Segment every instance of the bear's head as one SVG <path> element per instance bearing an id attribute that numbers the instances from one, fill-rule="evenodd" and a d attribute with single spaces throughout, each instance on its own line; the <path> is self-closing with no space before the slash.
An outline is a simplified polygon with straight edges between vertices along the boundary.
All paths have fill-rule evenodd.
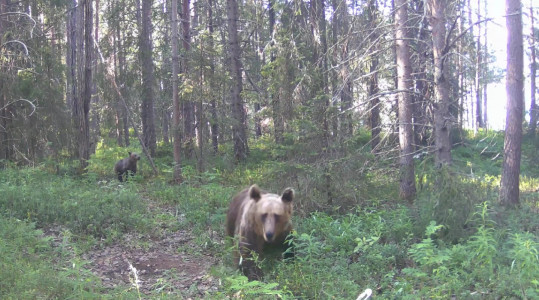
<path id="1" fill-rule="evenodd" d="M 294 191 L 290 188 L 285 189 L 281 196 L 269 193 L 263 193 L 257 185 L 254 185 L 249 188 L 248 196 L 255 201 L 255 207 L 254 222 L 257 235 L 262 236 L 266 242 L 271 243 L 275 241 L 275 239 L 283 234 L 288 234 L 292 228 L 291 220 L 292 212 L 292 203 L 294 196 Z"/>
<path id="2" fill-rule="evenodd" d="M 140 160 L 140 156 L 136 153 L 128 152 L 129 156 L 129 159 L 133 161 L 137 161 Z"/>

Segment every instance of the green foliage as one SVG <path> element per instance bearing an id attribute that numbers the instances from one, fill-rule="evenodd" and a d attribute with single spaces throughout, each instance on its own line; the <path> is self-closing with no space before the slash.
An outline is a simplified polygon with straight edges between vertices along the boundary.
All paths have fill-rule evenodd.
<path id="1" fill-rule="evenodd" d="M 137 299 L 136 295 L 129 291 L 120 289 L 106 291 L 101 285 L 99 279 L 88 270 L 87 263 L 74 254 L 72 250 L 76 246 L 68 240 L 64 240 L 61 247 L 55 248 L 51 247 L 51 242 L 49 238 L 43 237 L 43 232 L 35 229 L 33 224 L 16 219 L 0 215 L 0 298 L 5 299 Z"/>
<path id="2" fill-rule="evenodd" d="M 537 237 L 527 233 L 516 233 L 511 236 L 509 242 L 512 246 L 509 251 L 509 257 L 512 259 L 510 273 L 514 279 L 515 284 L 513 287 L 513 292 L 520 297 L 526 299 L 539 298 L 539 244 L 537 241 Z"/>
<path id="3" fill-rule="evenodd" d="M 14 169 L 0 170 L 0 193 L 4 196 L 0 197 L 0 208 L 9 216 L 34 222 L 40 227 L 46 226 L 50 224 L 62 224 L 68 227 L 73 233 L 89 235 L 100 238 L 115 239 L 125 232 L 132 228 L 145 228 L 143 199 L 129 186 L 119 186 L 115 183 L 97 183 L 93 180 L 82 180 L 74 179 L 68 176 L 55 176 L 37 169 L 27 169 L 19 171 Z"/>
<path id="4" fill-rule="evenodd" d="M 293 239 L 296 246 L 296 259 L 290 262 L 279 263 L 275 276 L 280 284 L 287 287 L 297 296 L 309 299 L 324 299 L 333 297 L 342 298 L 352 298 L 357 295 L 361 288 L 371 287 L 381 285 L 384 289 L 390 287 L 397 270 L 404 266 L 407 240 L 411 233 L 412 225 L 404 208 L 388 211 L 357 210 L 357 212 L 340 217 L 333 217 L 323 213 L 315 213 L 310 217 L 302 220 L 297 224 L 298 232 Z"/>
<path id="5" fill-rule="evenodd" d="M 7 298 L 109 298 L 116 299 L 167 298 L 166 290 L 174 289 L 168 281 L 177 274 L 171 269 L 157 282 L 153 295 L 142 295 L 133 288 L 103 289 L 80 254 L 85 252 L 88 240 L 95 245 L 104 237 L 104 243 L 120 241 L 123 233 L 134 231 L 149 233 L 154 239 L 170 231 L 183 230 L 194 236 L 189 245 L 178 245 L 177 251 L 197 259 L 208 253 L 221 260 L 210 274 L 221 282 L 217 290 L 208 290 L 203 298 L 216 299 L 231 298 L 254 299 L 294 298 L 307 299 L 353 299 L 366 288 L 376 290 L 380 299 L 447 299 L 448 295 L 460 299 L 537 298 L 539 293 L 539 220 L 537 216 L 537 177 L 529 164 L 533 162 L 533 152 L 523 157 L 524 171 L 521 183 L 521 207 L 510 209 L 496 206 L 499 176 L 488 165 L 498 160 L 480 153 L 485 146 L 499 149 L 500 135 L 480 133 L 477 137 L 462 140 L 466 146 L 455 149 L 456 164 L 451 168 L 433 169 L 430 156 L 417 164 L 418 196 L 413 206 L 398 203 L 396 176 L 390 170 L 391 162 L 375 165 L 370 163 L 375 157 L 361 150 L 362 132 L 344 144 L 347 154 L 321 156 L 304 151 L 294 136 L 285 137 L 285 145 L 276 145 L 265 136 L 252 145 L 250 159 L 236 167 L 224 157 L 209 158 L 206 172 L 199 172 L 191 160 L 183 166 L 184 183 L 177 185 L 170 184 L 171 158 L 165 154 L 171 149 L 163 145 L 156 160 L 161 176 L 140 178 L 120 185 L 111 174 L 113 163 L 124 156 L 125 149 L 100 145 L 84 177 L 50 175 L 56 173 L 54 160 L 45 162 L 35 169 L 6 168 L 0 171 L 0 208 L 4 212 L 0 217 L 0 298 Z M 296 189 L 294 224 L 295 259 L 287 261 L 266 257 L 259 262 L 264 274 L 262 281 L 247 281 L 233 265 L 233 250 L 224 242 L 224 221 L 229 202 L 235 194 L 254 182 L 271 192 L 279 192 L 288 185 Z M 39 229 L 58 224 L 65 228 L 64 241 L 54 247 L 33 228 L 34 223 Z M 219 150 L 230 151 L 228 143 Z M 50 257 L 61 257 L 52 262 Z"/>
<path id="6" fill-rule="evenodd" d="M 144 170 L 151 170 L 148 163 L 143 155 L 141 149 L 137 148 L 109 147 L 104 144 L 99 144 L 96 149 L 96 153 L 91 156 L 88 162 L 87 172 L 92 176 L 92 174 L 96 175 L 100 178 L 107 178 L 112 181 L 117 180 L 117 175 L 114 171 L 114 166 L 118 160 L 128 157 L 128 152 L 133 152 L 138 153 L 141 157 L 137 164 L 137 176 L 145 173 Z M 145 172 L 148 174 L 151 172 Z"/>
<path id="7" fill-rule="evenodd" d="M 481 178 L 471 178 L 467 176 L 455 173 L 455 169 L 446 168 L 434 169 L 429 168 L 418 171 L 420 189 L 414 204 L 417 214 L 417 218 L 416 222 L 418 231 L 422 231 L 432 219 L 439 224 L 443 224 L 444 227 L 440 234 L 446 241 L 455 242 L 472 234 L 473 230 L 472 218 L 474 209 L 477 205 L 490 199 L 493 194 L 493 188 L 491 183 Z"/>
<path id="8" fill-rule="evenodd" d="M 205 236 L 209 233 L 216 232 L 224 232 L 224 222 L 229 203 L 234 195 L 239 190 L 236 188 L 225 187 L 219 184 L 210 182 L 216 176 L 212 173 L 206 173 L 199 176 L 190 177 L 184 172 L 186 180 L 184 184 L 171 186 L 161 181 L 155 182 L 148 186 L 146 192 L 148 196 L 156 201 L 169 205 L 173 204 L 179 217 L 180 222 L 179 226 L 190 228 L 194 234 Z M 204 185 L 196 185 L 188 184 L 189 181 L 197 181 L 199 180 L 207 181 L 208 183 Z M 209 240 L 203 239 L 205 244 Z M 212 246 L 207 244 L 204 246 Z"/>
<path id="9" fill-rule="evenodd" d="M 279 284 L 275 283 L 266 283 L 258 281 L 248 281 L 247 277 L 243 276 L 231 276 L 226 278 L 224 286 L 224 293 L 219 293 L 215 296 L 223 295 L 221 296 L 227 295 L 231 297 L 242 299 L 275 299 L 275 297 L 279 297 L 279 299 L 293 299 L 292 294 L 285 289 L 279 288 Z"/>
<path id="10" fill-rule="evenodd" d="M 410 257 L 415 261 L 415 266 L 404 269 L 398 294 L 414 293 L 419 297 L 437 298 L 442 299 L 449 295 L 456 295 L 463 298 L 473 297 L 474 294 L 485 295 L 489 298 L 536 298 L 539 292 L 537 279 L 539 269 L 537 237 L 528 233 L 518 233 L 506 234 L 502 231 L 495 229 L 496 224 L 490 218 L 488 204 L 479 205 L 476 216 L 480 217 L 478 230 L 463 243 L 452 245 L 448 245 L 436 237 L 444 227 L 433 222 L 426 228 L 426 238 L 420 242 L 411 246 L 409 251 Z"/>

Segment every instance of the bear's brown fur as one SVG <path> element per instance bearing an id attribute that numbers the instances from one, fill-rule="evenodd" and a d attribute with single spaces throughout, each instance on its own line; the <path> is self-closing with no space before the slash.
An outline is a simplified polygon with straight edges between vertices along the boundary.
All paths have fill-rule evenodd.
<path id="1" fill-rule="evenodd" d="M 251 187 L 242 191 L 236 195 L 231 203 L 227 214 L 226 225 L 226 234 L 231 237 L 237 237 L 239 244 L 239 253 L 237 253 L 237 262 L 245 275 L 251 280 L 260 278 L 261 272 L 252 259 L 251 254 L 254 251 L 259 257 L 271 249 L 277 249 L 285 254 L 285 258 L 293 257 L 293 244 L 286 239 L 292 230 L 292 225 L 291 221 L 292 213 L 292 203 L 294 195 L 293 189 L 289 188 L 285 189 L 281 196 L 263 191 L 256 185 L 252 185 Z"/>
<path id="2" fill-rule="evenodd" d="M 127 182 L 128 178 L 128 171 L 131 171 L 132 175 L 132 176 L 136 174 L 137 168 L 137 161 L 140 160 L 140 156 L 136 153 L 134 153 L 128 152 L 129 156 L 128 157 L 118 161 L 115 165 L 114 170 L 118 176 L 118 179 L 121 183 L 123 180 L 123 176 L 124 172 L 126 175 L 125 177 Z"/>

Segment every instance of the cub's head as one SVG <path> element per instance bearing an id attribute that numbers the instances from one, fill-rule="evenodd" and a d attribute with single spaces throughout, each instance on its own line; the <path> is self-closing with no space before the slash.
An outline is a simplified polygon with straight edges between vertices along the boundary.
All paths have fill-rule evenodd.
<path id="1" fill-rule="evenodd" d="M 136 153 L 128 152 L 129 156 L 129 159 L 135 161 L 136 161 L 140 160 L 140 156 Z"/>
<path id="2" fill-rule="evenodd" d="M 294 191 L 290 188 L 285 189 L 281 196 L 269 193 L 263 193 L 257 185 L 252 185 L 248 192 L 248 196 L 255 201 L 255 214 L 254 216 L 255 230 L 257 234 L 263 237 L 266 242 L 271 243 L 278 237 L 284 233 L 287 234 L 292 228 L 291 220 L 292 212 L 292 203 L 294 196 Z"/>

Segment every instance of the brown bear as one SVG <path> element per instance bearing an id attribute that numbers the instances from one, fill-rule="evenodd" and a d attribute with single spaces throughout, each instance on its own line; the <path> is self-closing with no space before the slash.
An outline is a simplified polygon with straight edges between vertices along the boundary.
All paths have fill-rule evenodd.
<path id="1" fill-rule="evenodd" d="M 131 171 L 131 175 L 133 176 L 136 174 L 137 168 L 137 161 L 140 160 L 140 156 L 136 153 L 128 152 L 129 156 L 128 157 L 118 161 L 115 165 L 114 170 L 117 173 L 119 182 L 123 182 L 123 176 L 124 172 L 126 175 L 125 177 L 127 182 L 128 178 L 128 171 Z"/>
<path id="2" fill-rule="evenodd" d="M 252 185 L 251 187 L 242 191 L 235 196 L 229 207 L 226 220 L 226 234 L 231 237 L 237 237 L 239 244 L 239 250 L 236 257 L 236 262 L 245 275 L 251 280 L 259 279 L 261 275 L 261 271 L 256 265 L 252 258 L 252 252 L 255 252 L 260 258 L 265 253 L 276 250 L 284 254 L 285 259 L 294 257 L 293 244 L 287 239 L 292 229 L 291 217 L 292 215 L 292 203 L 294 195 L 293 189 L 289 188 L 285 189 L 281 196 L 263 191 L 256 185 Z"/>

